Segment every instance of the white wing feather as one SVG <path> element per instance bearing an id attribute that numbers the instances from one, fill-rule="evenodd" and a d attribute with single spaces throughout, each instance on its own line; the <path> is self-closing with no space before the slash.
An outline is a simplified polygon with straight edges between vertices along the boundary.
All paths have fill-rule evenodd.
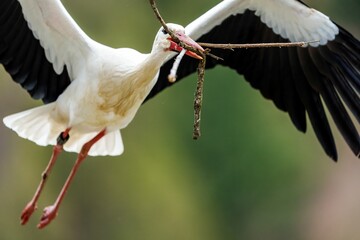
<path id="1" fill-rule="evenodd" d="M 33 31 L 34 35 L 40 42 L 45 51 L 47 59 L 53 64 L 55 72 L 59 74 L 63 71 L 64 66 L 66 65 L 71 79 L 75 79 L 78 74 L 77 69 L 84 64 L 84 62 L 91 49 L 91 45 L 94 41 L 89 38 L 80 28 L 68 13 L 60 1 L 61 0 L 18 0 L 22 7 L 24 16 L 28 23 L 30 29 Z"/>
<path id="2" fill-rule="evenodd" d="M 262 22 L 264 23 L 276 33 L 293 42 L 305 41 L 309 42 L 314 41 L 320 41 L 316 43 L 311 43 L 312 46 L 324 45 L 329 41 L 333 40 L 339 32 L 338 27 L 325 15 L 314 9 L 309 8 L 295 0 L 224 0 L 191 23 L 186 28 L 186 33 L 194 39 L 196 39 L 205 34 L 218 25 L 229 16 L 244 13 L 244 11 L 248 9 L 254 11 L 255 15 L 259 16 Z"/>

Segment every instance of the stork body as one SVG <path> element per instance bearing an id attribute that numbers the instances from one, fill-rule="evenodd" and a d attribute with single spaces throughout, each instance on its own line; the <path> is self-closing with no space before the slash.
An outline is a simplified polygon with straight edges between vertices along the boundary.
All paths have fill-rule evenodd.
<path id="1" fill-rule="evenodd" d="M 89 140 L 104 128 L 107 134 L 90 150 L 89 155 L 118 155 L 122 153 L 123 147 L 119 130 L 127 126 L 156 82 L 160 68 L 167 58 L 174 54 L 170 52 L 162 50 L 170 46 L 154 45 L 153 51 L 148 54 L 142 54 L 135 50 L 127 48 L 115 49 L 90 41 L 88 59 L 84 60 L 84 64 L 75 76 L 77 76 L 58 98 L 55 102 L 4 118 L 4 124 L 18 132 L 20 136 L 30 139 L 40 145 L 56 145 L 57 135 L 66 129 L 71 127 L 71 137 L 64 147 L 67 151 L 79 152 L 84 143 Z"/>
<path id="2" fill-rule="evenodd" d="M 181 50 L 164 30 L 160 29 L 155 38 L 151 53 L 143 54 L 128 48 L 114 49 L 98 43 L 87 36 L 69 15 L 59 0 L 1 0 L 0 5 L 0 60 L 15 82 L 19 83 L 34 99 L 42 99 L 46 105 L 15 114 L 5 118 L 4 123 L 23 137 L 42 145 L 54 145 L 53 154 L 34 197 L 24 209 L 21 218 L 24 225 L 36 208 L 37 201 L 58 155 L 63 150 L 80 153 L 73 168 L 55 204 L 45 208 L 39 227 L 44 227 L 54 219 L 66 192 L 79 166 L 87 155 L 120 155 L 124 150 L 119 130 L 125 127 L 131 122 L 142 103 L 172 84 L 167 79 L 175 54 L 169 50 Z M 318 139 L 327 154 L 337 160 L 337 151 L 324 106 L 328 109 L 337 127 L 355 155 L 360 156 L 360 137 L 349 111 L 353 114 L 355 121 L 360 122 L 360 42 L 344 29 L 319 12 L 296 0 L 224 0 L 185 27 L 173 24 L 168 25 L 182 41 L 202 51 L 201 47 L 187 36 L 202 42 L 217 43 L 243 43 L 309 41 L 319 40 L 306 48 L 237 50 L 233 51 L 215 49 L 211 52 L 225 60 L 223 61 L 207 60 L 206 68 L 212 68 L 219 64 L 229 67 L 244 75 L 246 80 L 266 98 L 272 100 L 279 109 L 287 112 L 296 128 L 304 133 L 307 129 L 306 114 Z M 190 58 L 184 58 L 178 68 L 178 81 L 196 71 L 198 62 Z M 192 52 L 186 53 L 192 57 L 200 58 Z"/>

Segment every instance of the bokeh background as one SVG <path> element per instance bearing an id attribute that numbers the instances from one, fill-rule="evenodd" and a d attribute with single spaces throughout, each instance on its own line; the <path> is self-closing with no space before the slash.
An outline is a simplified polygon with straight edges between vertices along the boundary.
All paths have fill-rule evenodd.
<path id="1" fill-rule="evenodd" d="M 43 208 L 53 203 L 74 162 L 76 155 L 66 153 L 61 156 L 54 169 L 39 202 L 39 208 L 26 227 L 19 224 L 20 212 L 33 194 L 51 154 L 52 147 L 41 147 L 20 138 L 0 123 L 0 239 L 78 239 L 114 239 L 165 240 L 276 239 L 337 240 L 360 239 L 360 162 L 351 153 L 336 130 L 340 162 L 334 163 L 324 154 L 311 129 L 304 135 L 296 130 L 285 113 L 278 111 L 270 101 L 265 100 L 241 78 L 228 69 L 219 67 L 206 72 L 202 126 L 202 137 L 197 141 L 192 140 L 193 111 L 192 106 L 196 80 L 194 75 L 160 94 L 142 107 L 134 121 L 122 133 L 126 153 L 118 157 L 89 157 L 82 166 L 62 205 L 57 219 L 45 229 L 40 231 L 36 227 Z M 84 30 L 95 40 L 114 47 L 130 47 L 149 53 L 158 25 L 147 0 L 87 0 L 80 1 L 62 0 L 69 12 Z M 307 3 L 329 15 L 360 38 L 360 2 L 356 0 L 334 0 L 312 1 Z M 179 1 L 157 0 L 160 10 L 167 21 L 185 25 L 218 2 L 217 0 L 183 0 Z M 42 102 L 32 100 L 19 86 L 12 82 L 0 65 L 0 118 L 38 105 Z"/>

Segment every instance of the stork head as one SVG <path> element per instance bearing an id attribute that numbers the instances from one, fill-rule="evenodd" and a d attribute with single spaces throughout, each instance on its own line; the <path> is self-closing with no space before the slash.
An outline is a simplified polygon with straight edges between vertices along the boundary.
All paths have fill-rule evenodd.
<path id="1" fill-rule="evenodd" d="M 155 39 L 153 49 L 165 51 L 165 52 L 170 51 L 180 52 L 184 49 L 176 43 L 166 31 L 163 27 L 161 27 L 158 32 Z M 169 23 L 167 25 L 170 30 L 175 34 L 178 39 L 182 41 L 188 45 L 200 51 L 204 51 L 204 49 L 198 44 L 193 40 L 185 34 L 185 28 L 182 26 L 177 24 Z M 186 51 L 186 55 L 198 59 L 202 59 L 202 57 L 191 51 Z"/>

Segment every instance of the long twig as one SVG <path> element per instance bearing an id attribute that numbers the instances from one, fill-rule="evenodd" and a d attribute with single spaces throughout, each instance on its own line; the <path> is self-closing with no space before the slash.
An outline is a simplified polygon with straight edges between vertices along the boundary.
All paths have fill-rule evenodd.
<path id="1" fill-rule="evenodd" d="M 206 62 L 206 58 L 204 58 L 199 62 L 198 71 L 198 78 L 194 101 L 194 122 L 193 135 L 193 139 L 197 140 L 201 135 L 200 127 L 201 117 L 201 112 L 203 100 L 203 90 L 205 70 Z"/>
<path id="2" fill-rule="evenodd" d="M 180 40 L 171 32 L 173 31 L 170 31 L 161 15 L 157 7 L 155 0 L 149 0 L 151 6 L 155 14 L 155 15 L 165 30 L 167 32 L 171 35 L 170 36 L 174 38 L 174 40 L 176 40 L 180 42 Z"/>
<path id="3" fill-rule="evenodd" d="M 251 48 L 260 48 L 279 47 L 279 48 L 286 47 L 305 47 L 309 45 L 311 43 L 316 43 L 320 41 L 311 41 L 309 42 L 300 42 L 280 43 L 262 43 L 242 44 L 221 44 L 203 43 L 199 42 L 197 43 L 203 47 L 213 48 L 228 49 L 233 50 L 231 49 L 242 48 L 246 48 L 244 49 Z"/>

